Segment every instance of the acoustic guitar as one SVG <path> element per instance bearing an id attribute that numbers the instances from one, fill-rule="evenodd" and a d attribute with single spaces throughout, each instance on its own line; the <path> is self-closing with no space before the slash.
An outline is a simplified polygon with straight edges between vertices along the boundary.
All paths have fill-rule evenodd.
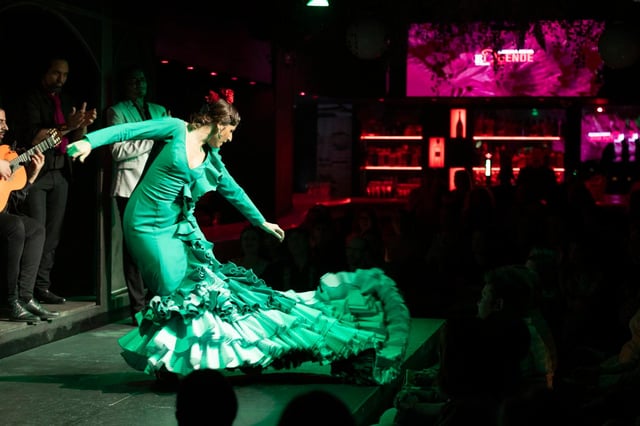
<path id="1" fill-rule="evenodd" d="M 27 182 L 27 174 L 23 164 L 29 161 L 34 152 L 37 150 L 43 153 L 48 150 L 60 144 L 61 140 L 59 132 L 55 129 L 48 130 L 48 136 L 41 142 L 19 155 L 11 149 L 9 145 L 0 145 L 0 158 L 9 161 L 12 174 L 8 180 L 0 179 L 0 211 L 5 210 L 11 192 L 24 188 Z"/>

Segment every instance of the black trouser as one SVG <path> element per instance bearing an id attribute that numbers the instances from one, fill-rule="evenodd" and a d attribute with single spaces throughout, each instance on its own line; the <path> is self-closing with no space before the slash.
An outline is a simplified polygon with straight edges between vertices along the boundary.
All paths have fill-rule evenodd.
<path id="1" fill-rule="evenodd" d="M 59 244 L 63 227 L 68 197 L 68 182 L 61 170 L 50 170 L 40 175 L 30 188 L 26 201 L 27 214 L 42 224 L 46 230 L 46 238 L 35 285 L 36 292 L 48 290 L 51 285 L 51 272 L 54 266 L 56 250 Z"/>
<path id="2" fill-rule="evenodd" d="M 5 213 L 0 213 L 0 257 L 3 261 L 0 270 L 0 283 L 2 288 L 6 288 L 8 303 L 14 302 L 19 299 L 27 302 L 33 298 L 33 291 L 45 241 L 45 229 L 38 221 L 26 216 L 21 216 Z"/>
<path id="3" fill-rule="evenodd" d="M 128 250 L 123 235 L 122 242 L 123 271 L 129 297 L 131 313 L 134 314 L 142 310 L 146 304 L 144 283 L 141 275 L 135 263 Z M 127 198 L 116 196 L 115 198 L 121 222 L 122 224 L 124 220 L 124 212 L 129 199 Z"/>

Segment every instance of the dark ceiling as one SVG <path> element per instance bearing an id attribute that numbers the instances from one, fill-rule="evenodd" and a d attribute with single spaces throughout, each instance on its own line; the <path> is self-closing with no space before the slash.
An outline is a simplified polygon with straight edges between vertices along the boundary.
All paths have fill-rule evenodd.
<path id="1" fill-rule="evenodd" d="M 316 81 L 320 91 L 326 92 L 335 89 L 351 96 L 377 96 L 387 94 L 386 80 L 390 71 L 392 81 L 398 81 L 397 77 L 403 75 L 406 58 L 405 47 L 408 24 L 423 22 L 461 22 L 484 21 L 489 22 L 510 21 L 514 23 L 548 19 L 566 19 L 570 20 L 590 18 L 612 22 L 631 22 L 635 27 L 640 19 L 640 0 L 608 0 L 604 2 L 590 2 L 582 0 L 354 0 L 329 0 L 330 8 L 306 7 L 307 0 L 280 0 L 275 2 L 264 2 L 255 8 L 248 8 L 245 1 L 236 1 L 230 8 L 243 8 L 244 12 L 236 13 L 242 19 L 248 19 L 250 29 L 256 36 L 271 40 L 282 47 L 297 52 L 301 62 L 305 58 L 308 68 L 316 70 Z M 354 54 L 347 40 L 348 29 L 364 18 L 372 18 L 385 28 L 388 46 L 384 54 L 380 59 L 366 60 Z M 403 83 L 399 83 L 397 94 L 403 93 Z M 254 10 L 247 14 L 246 9 Z M 261 3 L 249 1 L 254 5 Z"/>
<path id="2" fill-rule="evenodd" d="M 322 40 L 343 39 L 346 28 L 357 19 L 371 16 L 391 28 L 402 28 L 408 23 L 427 22 L 496 21 L 500 20 L 527 21 L 542 19 L 569 19 L 590 18 L 612 20 L 628 20 L 635 23 L 640 16 L 640 0 L 608 0 L 604 2 L 590 2 L 582 0 L 378 0 L 329 0 L 330 8 L 306 7 L 307 0 L 234 0 L 201 5 L 189 0 L 165 6 L 173 17 L 184 16 L 215 26 L 223 26 L 241 22 L 249 25 L 256 36 L 286 44 L 298 44 Z"/>
<path id="3" fill-rule="evenodd" d="M 255 40 L 269 42 L 286 52 L 304 77 L 299 86 L 322 96 L 337 97 L 375 97 L 388 94 L 389 85 L 396 87 L 395 94 L 402 94 L 407 24 L 420 22 L 525 21 L 544 19 L 573 19 L 588 18 L 630 22 L 636 26 L 640 19 L 640 0 L 608 0 L 597 2 L 576 0 L 331 0 L 328 8 L 306 7 L 307 0 L 217 0 L 206 2 L 191 0 L 153 4 L 128 0 L 101 0 L 93 3 L 80 0 L 62 0 L 54 3 L 54 8 L 71 17 L 84 16 L 77 11 L 86 9 L 97 15 L 110 8 L 116 21 L 122 21 L 146 34 L 156 31 L 156 36 L 163 28 L 155 27 L 162 17 L 180 32 L 181 38 L 171 32 L 167 37 L 179 38 L 186 50 L 196 52 L 189 61 L 206 68 L 206 59 L 213 55 L 208 47 L 219 44 L 233 46 L 220 55 L 229 63 L 240 62 L 237 57 L 246 53 L 237 47 L 236 27 L 242 27 Z M 40 26 L 32 18 L 15 19 L 16 15 L 32 13 L 43 19 L 48 16 L 38 4 L 46 1 L 22 1 L 0 0 L 4 18 L 0 38 L 5 41 L 5 55 L 12 64 L 33 59 L 33 49 L 41 44 L 31 40 L 28 32 Z M 386 31 L 386 49 L 380 57 L 365 59 L 354 54 L 347 40 L 348 29 L 359 20 L 368 17 L 378 21 Z M 91 24 L 92 20 L 80 19 L 80 30 L 94 37 L 100 28 Z M 20 78 L 24 73 L 23 67 L 5 67 L 4 74 Z M 637 67 L 627 73 L 637 79 Z M 261 52 L 252 51 L 248 53 L 255 56 Z M 82 58 L 81 63 L 95 60 Z M 196 29 L 198 37 L 191 37 Z"/>
<path id="4" fill-rule="evenodd" d="M 270 42 L 291 54 L 299 68 L 308 70 L 308 85 L 321 95 L 353 97 L 381 96 L 387 93 L 389 73 L 392 79 L 402 74 L 405 57 L 404 46 L 406 42 L 408 24 L 422 22 L 464 22 L 479 21 L 490 22 L 509 21 L 514 23 L 548 19 L 578 19 L 589 18 L 616 22 L 620 21 L 636 23 L 640 20 L 640 0 L 608 0 L 604 3 L 579 0 L 364 0 L 331 0 L 328 8 L 306 7 L 307 0 L 234 0 L 201 4 L 191 0 L 184 0 L 162 8 L 156 13 L 165 13 L 174 21 L 184 21 L 184 25 L 196 28 L 213 28 L 219 34 L 238 26 L 245 27 L 252 38 Z M 363 58 L 354 53 L 347 39 L 347 32 L 364 18 L 371 18 L 385 29 L 385 53 L 375 58 Z"/>

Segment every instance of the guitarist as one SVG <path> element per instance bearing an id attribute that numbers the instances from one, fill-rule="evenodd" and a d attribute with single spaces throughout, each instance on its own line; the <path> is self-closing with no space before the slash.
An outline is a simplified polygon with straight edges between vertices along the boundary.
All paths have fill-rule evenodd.
<path id="1" fill-rule="evenodd" d="M 44 155 L 36 150 L 26 166 L 27 180 L 24 187 L 10 193 L 7 205 L 0 213 L 0 257 L 3 261 L 0 265 L 0 287 L 7 289 L 8 316 L 11 321 L 20 321 L 27 322 L 50 319 L 60 316 L 58 312 L 50 311 L 45 308 L 34 299 L 33 295 L 37 272 L 41 257 L 45 239 L 45 231 L 44 226 L 34 219 L 27 216 L 15 214 L 15 205 L 24 199 L 30 186 L 35 180 L 44 164 Z M 0 184 L 9 180 L 14 172 L 11 168 L 10 162 L 3 158 L 0 161 Z M 8 129 L 5 110 L 0 107 L 0 145 Z"/>

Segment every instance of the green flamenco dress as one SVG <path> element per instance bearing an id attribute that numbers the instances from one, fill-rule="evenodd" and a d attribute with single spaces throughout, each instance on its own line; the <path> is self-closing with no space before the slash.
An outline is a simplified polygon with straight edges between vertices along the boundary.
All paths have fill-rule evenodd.
<path id="1" fill-rule="evenodd" d="M 166 143 L 131 197 L 126 209 L 123 226 L 125 241 L 141 272 L 145 283 L 155 295 L 145 311 L 138 314 L 139 326 L 119 339 L 123 357 L 132 368 L 151 374 L 164 370 L 183 376 L 196 369 L 285 368 L 309 361 L 332 365 L 332 373 L 356 383 L 388 383 L 399 375 L 408 338 L 410 322 L 409 313 L 393 281 L 378 268 L 323 275 L 316 291 L 300 293 L 278 291 L 269 287 L 251 271 L 231 263 L 221 263 L 214 256 L 212 243 L 207 240 L 198 226 L 194 213 L 197 200 L 208 191 L 217 191 L 245 216 L 252 225 L 260 225 L 265 219 L 242 189 L 229 174 L 220 156 L 219 149 L 209 149 L 205 161 L 194 169 L 188 166 L 186 146 L 187 122 L 174 118 L 162 118 L 138 123 L 129 123 L 108 127 L 88 134 L 87 139 L 94 148 L 125 140 L 152 139 Z"/>

